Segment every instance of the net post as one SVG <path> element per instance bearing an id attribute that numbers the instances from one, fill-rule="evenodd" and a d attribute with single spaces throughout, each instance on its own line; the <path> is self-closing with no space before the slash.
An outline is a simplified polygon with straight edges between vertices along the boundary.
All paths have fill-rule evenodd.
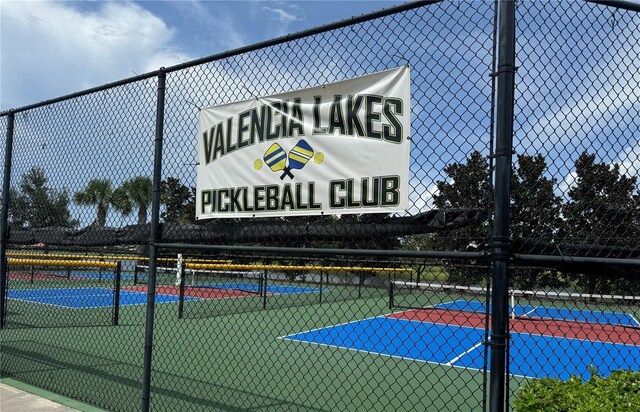
<path id="1" fill-rule="evenodd" d="M 139 269 L 138 261 L 136 259 L 134 267 L 134 285 L 138 285 L 139 283 L 138 279 Z"/>
<path id="2" fill-rule="evenodd" d="M 120 296 L 121 280 L 121 261 L 117 261 L 114 275 L 114 298 L 113 317 L 112 322 L 113 326 L 117 326 L 119 323 Z"/>
<path id="3" fill-rule="evenodd" d="M 182 253 L 178 253 L 177 257 L 176 274 L 177 278 L 176 285 L 179 285 L 184 274 L 183 267 L 183 257 Z"/>
<path id="4" fill-rule="evenodd" d="M 414 287 L 413 282 L 414 280 L 413 275 L 413 271 L 408 272 L 410 273 L 409 278 L 410 276 L 409 285 L 409 291 L 407 291 L 411 294 L 413 293 L 413 289 Z M 416 284 L 417 286 L 417 281 Z"/>
<path id="5" fill-rule="evenodd" d="M 358 298 L 359 300 L 362 296 L 362 287 L 364 279 L 364 273 L 363 271 L 359 271 L 358 274 Z"/>
<path id="6" fill-rule="evenodd" d="M 391 281 L 391 276 L 389 271 L 388 278 L 388 291 L 389 299 L 388 303 L 389 309 L 393 309 L 395 305 L 394 298 L 394 282 Z"/>
<path id="7" fill-rule="evenodd" d="M 6 318 L 7 293 L 8 277 L 8 262 L 6 254 L 8 243 L 8 212 L 10 201 L 10 184 L 12 160 L 12 152 L 14 132 L 14 112 L 8 112 L 7 119 L 6 138 L 5 155 L 2 204 L 2 211 L 0 217 L 0 329 L 4 329 Z"/>
<path id="8" fill-rule="evenodd" d="M 322 270 L 320 270 L 320 274 L 319 293 L 319 303 L 322 303 L 323 282 L 323 277 L 324 271 Z"/>
<path id="9" fill-rule="evenodd" d="M 179 295 L 178 314 L 178 318 L 181 319 L 183 318 L 184 301 L 185 285 L 185 269 L 184 265 L 181 265 L 179 270 L 180 270 L 179 274 L 180 278 L 179 283 Z"/>
<path id="10" fill-rule="evenodd" d="M 509 291 L 511 303 L 511 319 L 514 320 L 515 318 L 515 294 L 513 290 Z"/>
<path id="11" fill-rule="evenodd" d="M 31 265 L 30 268 L 30 283 L 33 284 L 34 282 L 35 270 L 34 265 Z"/>

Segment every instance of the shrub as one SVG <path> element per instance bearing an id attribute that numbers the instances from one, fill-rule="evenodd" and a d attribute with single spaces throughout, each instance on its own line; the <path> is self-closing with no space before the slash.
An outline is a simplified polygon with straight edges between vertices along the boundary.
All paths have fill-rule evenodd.
<path id="1" fill-rule="evenodd" d="M 591 369 L 591 378 L 584 383 L 579 376 L 572 376 L 568 381 L 560 381 L 556 379 L 546 378 L 529 381 L 519 390 L 513 403 L 515 412 L 551 411 L 556 412 L 590 412 L 601 411 L 634 412 L 640 411 L 640 372 L 628 371 L 615 371 L 607 378 L 598 376 L 594 369 Z"/>

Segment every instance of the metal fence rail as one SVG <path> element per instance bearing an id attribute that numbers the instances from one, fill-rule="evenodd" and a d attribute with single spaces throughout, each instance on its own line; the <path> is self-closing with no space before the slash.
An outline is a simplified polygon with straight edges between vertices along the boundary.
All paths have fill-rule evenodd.
<path id="1" fill-rule="evenodd" d="M 507 410 L 515 408 L 523 387 L 541 378 L 588 380 L 592 370 L 605 377 L 620 369 L 640 372 L 640 114 L 638 5 L 625 2 L 498 2 L 417 1 L 182 64 L 0 114 L 0 148 L 5 155 L 0 226 L 0 370 L 1 374 L 109 410 L 207 410 L 324 411 Z M 318 86 L 403 66 L 411 68 L 411 141 L 408 210 L 394 214 L 195 220 L 197 117 L 203 108 Z"/>

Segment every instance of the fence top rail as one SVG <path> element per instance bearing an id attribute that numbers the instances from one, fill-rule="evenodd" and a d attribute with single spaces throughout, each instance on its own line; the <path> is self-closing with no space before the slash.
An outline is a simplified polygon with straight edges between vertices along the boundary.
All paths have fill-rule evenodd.
<path id="1" fill-rule="evenodd" d="M 167 73 L 181 70 L 245 53 L 318 34 L 398 13 L 431 4 L 442 2 L 444 0 L 417 0 L 402 4 L 327 24 L 304 30 L 265 41 L 204 57 L 168 67 L 163 67 L 157 70 L 87 89 L 74 93 L 50 99 L 29 105 L 11 109 L 0 112 L 0 117 L 60 102 L 132 83 L 137 81 L 146 80 L 157 76 L 161 73 Z"/>
<path id="2" fill-rule="evenodd" d="M 51 259 L 30 259 L 8 258 L 8 264 L 15 266 L 46 266 L 69 267 L 80 267 L 103 268 L 107 268 L 116 269 L 119 263 L 115 262 L 108 262 L 92 260 L 73 260 Z"/>
<path id="3" fill-rule="evenodd" d="M 266 265 L 258 264 L 254 265 L 250 264 L 216 264 L 194 263 L 187 263 L 184 268 L 188 269 L 237 270 L 270 270 L 293 271 L 328 271 L 332 272 L 343 271 L 371 272 L 375 271 L 378 272 L 382 271 L 393 272 L 413 272 L 412 268 L 371 267 L 355 266 L 348 266 L 300 265 Z"/>
<path id="4" fill-rule="evenodd" d="M 466 252 L 436 251 L 426 250 L 422 251 L 404 250 L 362 249 L 330 248 L 280 247 L 258 246 L 218 245 L 179 243 L 160 243 L 155 244 L 160 248 L 184 250 L 193 250 L 219 252 L 227 252 L 256 253 L 276 255 L 290 255 L 294 256 L 298 255 L 311 256 L 309 255 L 326 256 L 351 256 L 398 257 L 428 259 L 442 259 L 475 260 L 485 259 L 490 256 L 488 252 L 484 251 L 478 252 Z"/>

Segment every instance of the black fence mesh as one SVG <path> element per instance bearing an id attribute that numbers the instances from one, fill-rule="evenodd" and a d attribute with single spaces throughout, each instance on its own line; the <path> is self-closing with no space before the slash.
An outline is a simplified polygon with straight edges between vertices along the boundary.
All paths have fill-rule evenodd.
<path id="1" fill-rule="evenodd" d="M 517 8 L 514 150 L 510 193 L 495 193 L 494 154 L 496 53 L 495 4 L 487 2 L 441 2 L 410 5 L 345 23 L 169 69 L 87 93 L 0 115 L 0 150 L 7 149 L 9 117 L 14 119 L 12 160 L 3 173 L 11 173 L 7 229 L 4 303 L 0 334 L 1 374 L 109 410 L 136 411 L 149 395 L 152 410 L 190 410 L 341 411 L 488 410 L 493 336 L 507 333 L 506 408 L 521 408 L 532 393 L 523 389 L 543 378 L 588 380 L 593 372 L 605 378 L 621 370 L 640 372 L 640 186 L 640 112 L 638 12 L 583 2 L 519 2 Z M 407 65 L 411 71 L 411 142 L 408 209 L 397 214 L 195 220 L 198 113 L 203 108 L 317 86 Z M 508 302 L 506 331 L 492 331 L 493 205 L 497 195 L 510 196 Z M 159 227 L 152 222 L 153 183 L 158 95 L 164 91 L 160 192 Z M 145 337 L 153 331 L 151 394 L 144 393 Z M 150 289 L 155 271 L 154 323 L 148 324 Z M 149 242 L 156 227 L 159 243 Z"/>

